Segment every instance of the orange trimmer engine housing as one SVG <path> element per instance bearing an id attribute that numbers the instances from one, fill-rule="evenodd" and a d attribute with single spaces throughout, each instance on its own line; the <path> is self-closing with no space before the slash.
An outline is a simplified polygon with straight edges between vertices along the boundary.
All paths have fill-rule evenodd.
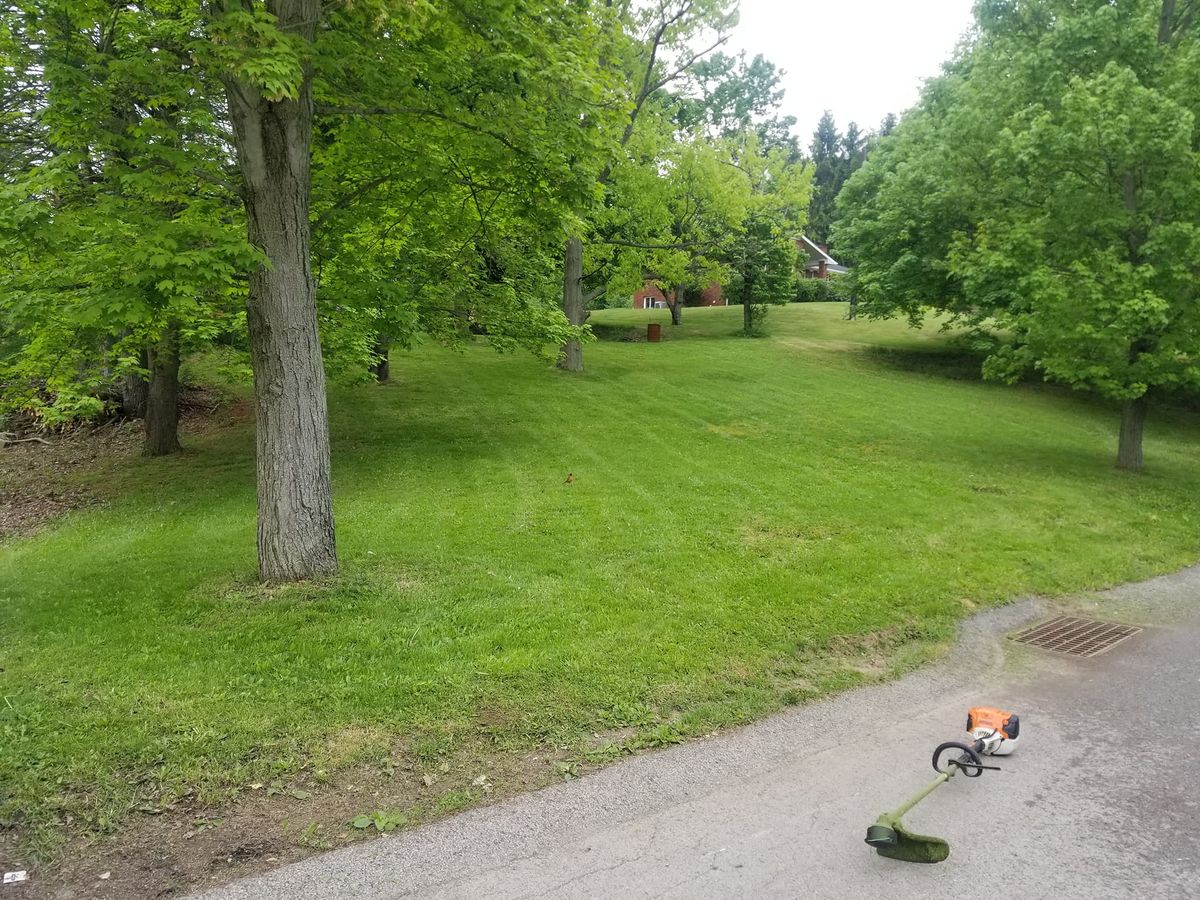
<path id="1" fill-rule="evenodd" d="M 1019 715 L 994 707 L 973 707 L 968 711 L 966 729 L 975 740 L 981 743 L 980 752 L 991 755 L 1008 755 L 1016 750 L 1020 731 Z"/>

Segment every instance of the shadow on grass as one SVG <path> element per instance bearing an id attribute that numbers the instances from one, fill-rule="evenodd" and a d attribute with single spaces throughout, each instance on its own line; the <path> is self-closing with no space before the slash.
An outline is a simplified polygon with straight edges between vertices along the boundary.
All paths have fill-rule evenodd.
<path id="1" fill-rule="evenodd" d="M 926 375 L 958 381 L 983 382 L 982 369 L 985 354 L 959 346 L 949 346 L 925 348 L 900 348 L 877 346 L 866 346 L 863 350 L 863 358 L 881 366 L 908 373 Z"/>
<path id="2" fill-rule="evenodd" d="M 647 338 L 647 330 L 645 326 L 629 325 L 615 325 L 594 323 L 590 325 L 592 332 L 598 341 L 633 342 L 645 342 Z"/>

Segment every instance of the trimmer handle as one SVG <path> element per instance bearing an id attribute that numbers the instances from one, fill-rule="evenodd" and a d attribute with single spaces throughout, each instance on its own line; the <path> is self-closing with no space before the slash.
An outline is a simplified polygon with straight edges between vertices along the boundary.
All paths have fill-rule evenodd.
<path id="1" fill-rule="evenodd" d="M 938 745 L 933 754 L 932 763 L 934 770 L 943 774 L 948 770 L 943 768 L 941 758 L 946 751 L 953 750 L 961 751 L 961 755 L 957 759 L 949 761 L 948 765 L 955 765 L 968 777 L 980 777 L 984 768 L 993 769 L 997 767 L 984 766 L 979 755 L 979 747 L 956 741 L 950 741 Z"/>

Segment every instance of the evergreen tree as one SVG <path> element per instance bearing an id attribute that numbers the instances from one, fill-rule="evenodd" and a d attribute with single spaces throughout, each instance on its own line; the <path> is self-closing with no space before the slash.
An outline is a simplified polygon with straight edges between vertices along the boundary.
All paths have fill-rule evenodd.
<path id="1" fill-rule="evenodd" d="M 819 244 L 829 244 L 833 224 L 837 217 L 836 200 L 845 182 L 864 162 L 875 137 L 862 131 L 855 122 L 849 122 L 845 134 L 840 133 L 832 113 L 826 110 L 815 130 L 810 148 L 811 158 L 814 166 L 813 189 L 808 218 L 807 235 Z"/>
<path id="2" fill-rule="evenodd" d="M 826 110 L 819 122 L 810 147 L 810 154 L 814 169 L 813 178 L 813 187 L 808 219 L 808 236 L 818 243 L 827 244 L 835 214 L 835 200 L 844 178 L 842 171 L 843 138 L 838 131 L 832 112 Z"/>

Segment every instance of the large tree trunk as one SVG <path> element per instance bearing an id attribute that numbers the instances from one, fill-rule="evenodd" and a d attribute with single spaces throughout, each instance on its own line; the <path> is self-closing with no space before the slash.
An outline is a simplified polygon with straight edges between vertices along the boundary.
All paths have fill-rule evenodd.
<path id="1" fill-rule="evenodd" d="M 144 435 L 144 453 L 149 456 L 162 456 L 178 452 L 181 448 L 178 436 L 179 412 L 179 372 L 180 364 L 179 327 L 177 322 L 172 321 L 167 325 L 158 341 L 150 350 L 148 356 L 148 367 L 151 373 L 145 402 Z"/>
<path id="2" fill-rule="evenodd" d="M 582 276 L 582 239 L 574 235 L 566 243 L 564 261 L 563 308 L 569 323 L 574 326 L 582 326 L 588 317 L 583 291 Z M 559 367 L 569 371 L 579 372 L 583 370 L 582 346 L 578 340 L 568 340 L 563 344 L 561 357 L 558 363 Z"/>
<path id="3" fill-rule="evenodd" d="M 313 118 L 311 74 L 306 73 L 296 100 L 269 100 L 254 86 L 241 81 L 226 82 L 244 193 L 250 242 L 262 250 L 270 263 L 249 273 L 248 321 L 257 426 L 258 555 L 260 579 L 267 581 L 299 580 L 336 572 L 337 562 L 332 501 L 326 390 L 309 250 L 310 155 Z M 320 0 L 276 0 L 268 4 L 281 29 L 312 42 L 321 7 Z"/>
<path id="4" fill-rule="evenodd" d="M 676 326 L 681 324 L 683 301 L 679 295 L 680 291 L 677 289 L 668 296 L 667 301 L 671 316 L 672 325 Z"/>
<path id="5" fill-rule="evenodd" d="M 1127 401 L 1122 410 L 1117 463 L 1118 468 L 1137 471 L 1143 468 L 1143 430 L 1148 408 L 1148 397 L 1144 395 L 1133 400 Z"/>
<path id="6" fill-rule="evenodd" d="M 390 344 L 383 337 L 378 337 L 373 352 L 375 360 L 371 367 L 371 371 L 375 376 L 378 383 L 387 383 L 390 378 L 390 362 L 389 358 Z"/>

